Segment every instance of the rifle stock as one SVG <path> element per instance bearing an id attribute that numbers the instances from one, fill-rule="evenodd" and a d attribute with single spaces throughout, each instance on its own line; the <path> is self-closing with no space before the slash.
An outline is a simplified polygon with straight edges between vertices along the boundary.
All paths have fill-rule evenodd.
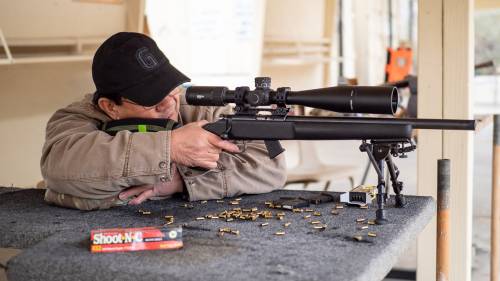
<path id="1" fill-rule="evenodd" d="M 239 118 L 225 117 L 215 122 L 204 125 L 204 129 L 224 138 L 236 140 L 368 140 L 391 139 L 411 139 L 411 125 L 402 123 L 401 124 L 367 123 L 359 123 L 355 121 L 347 121 L 337 122 L 337 120 L 293 117 L 284 120 L 272 119 L 268 119 L 260 120 L 252 118 Z"/>

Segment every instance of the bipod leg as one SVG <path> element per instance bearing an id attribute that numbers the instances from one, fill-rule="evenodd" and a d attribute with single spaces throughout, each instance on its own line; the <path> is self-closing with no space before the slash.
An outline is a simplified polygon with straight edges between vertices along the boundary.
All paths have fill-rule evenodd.
<path id="1" fill-rule="evenodd" d="M 377 203 L 378 207 L 376 211 L 376 223 L 379 224 L 383 224 L 387 222 L 386 215 L 386 211 L 384 207 L 386 202 L 385 196 L 386 190 L 385 192 L 386 186 L 384 178 L 384 161 L 382 160 L 377 160 L 377 166 L 381 173 L 381 177 L 380 175 L 379 178 L 377 186 L 377 196 L 376 194 Z"/>
<path id="2" fill-rule="evenodd" d="M 383 224 L 387 222 L 386 215 L 386 210 L 384 209 L 385 201 L 385 190 L 384 167 L 384 159 L 389 155 L 389 151 L 388 147 L 366 143 L 364 140 L 360 148 L 361 152 L 366 152 L 370 160 L 370 162 L 374 168 L 377 174 L 378 181 L 377 186 L 377 194 L 376 199 L 377 199 L 376 222 L 378 224 Z"/>
<path id="3" fill-rule="evenodd" d="M 389 173 L 393 189 L 395 193 L 395 205 L 397 208 L 401 208 L 405 206 L 406 204 L 406 200 L 403 194 L 401 193 L 403 188 L 403 182 L 399 181 L 398 182 L 399 171 L 393 161 L 391 155 L 388 155 L 385 159 Z"/>

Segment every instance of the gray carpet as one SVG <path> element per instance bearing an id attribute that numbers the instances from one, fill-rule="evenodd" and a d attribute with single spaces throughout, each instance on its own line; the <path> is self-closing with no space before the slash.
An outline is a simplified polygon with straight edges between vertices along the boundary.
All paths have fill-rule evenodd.
<path id="1" fill-rule="evenodd" d="M 271 219 L 265 228 L 258 225 L 265 220 L 227 222 L 215 219 L 198 221 L 194 218 L 236 207 L 267 209 L 263 202 L 285 196 L 310 196 L 313 192 L 301 191 L 279 191 L 268 194 L 244 196 L 240 205 L 234 206 L 213 201 L 207 203 L 195 202 L 192 210 L 180 206 L 186 202 L 176 199 L 148 202 L 139 207 L 123 207 L 102 211 L 86 212 L 50 206 L 44 203 L 41 190 L 23 190 L 0 194 L 0 235 L 0 247 L 25 248 L 22 253 L 9 261 L 7 272 L 9 280 L 217 280 L 382 280 L 409 244 L 430 220 L 435 211 L 435 203 L 430 197 L 408 197 L 408 205 L 405 209 L 388 208 L 390 223 L 386 225 L 369 225 L 369 231 L 377 232 L 377 237 L 359 243 L 352 240 L 354 234 L 362 233 L 367 234 L 367 230 L 357 230 L 356 218 L 373 219 L 375 215 L 373 207 L 367 210 L 351 207 L 342 208 L 339 215 L 329 214 L 334 204 L 312 205 L 313 209 L 321 212 L 323 216 L 304 219 L 305 213 L 286 212 L 284 220 Z M 90 254 L 89 230 L 96 228 L 149 226 L 163 224 L 165 215 L 174 215 L 177 223 L 187 223 L 183 233 L 185 246 L 182 250 L 97 254 Z M 229 227 L 240 230 L 240 236 L 228 235 L 218 238 L 216 234 L 219 227 Z M 323 232 L 312 228 L 310 223 L 313 218 L 329 224 Z M 151 215 L 140 215 L 139 209 L 151 210 Z M 286 236 L 273 235 L 277 230 L 286 230 Z M 283 224 L 289 221 L 291 225 L 284 229 Z"/>

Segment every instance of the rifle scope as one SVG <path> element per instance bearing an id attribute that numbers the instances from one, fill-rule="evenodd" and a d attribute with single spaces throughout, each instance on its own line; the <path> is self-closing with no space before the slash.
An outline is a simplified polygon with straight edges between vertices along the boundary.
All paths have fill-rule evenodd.
<path id="1" fill-rule="evenodd" d="M 397 109 L 399 101 L 399 94 L 396 87 L 388 86 L 341 86 L 315 89 L 300 91 L 291 91 L 289 87 L 284 87 L 274 90 L 270 88 L 271 82 L 271 78 L 267 77 L 256 77 L 255 82 L 256 89 L 252 90 L 248 87 L 238 87 L 234 90 L 230 90 L 226 87 L 210 86 L 192 86 L 187 89 L 186 96 L 187 103 L 191 105 L 210 106 L 223 106 L 229 103 L 235 103 L 241 106 L 265 106 L 276 104 L 281 106 L 288 105 L 300 105 L 343 113 L 362 113 L 385 114 L 394 114 Z"/>

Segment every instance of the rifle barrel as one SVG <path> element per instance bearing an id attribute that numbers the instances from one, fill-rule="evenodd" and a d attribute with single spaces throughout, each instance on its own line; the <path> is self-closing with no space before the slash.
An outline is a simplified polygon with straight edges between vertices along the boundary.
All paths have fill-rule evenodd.
<path id="1" fill-rule="evenodd" d="M 400 118 L 383 118 L 361 117 L 312 117 L 290 116 L 285 120 L 300 122 L 316 122 L 339 123 L 349 123 L 370 124 L 387 125 L 391 124 L 396 125 L 409 125 L 414 129 L 427 129 L 450 130 L 475 130 L 475 120 L 435 119 Z"/>

